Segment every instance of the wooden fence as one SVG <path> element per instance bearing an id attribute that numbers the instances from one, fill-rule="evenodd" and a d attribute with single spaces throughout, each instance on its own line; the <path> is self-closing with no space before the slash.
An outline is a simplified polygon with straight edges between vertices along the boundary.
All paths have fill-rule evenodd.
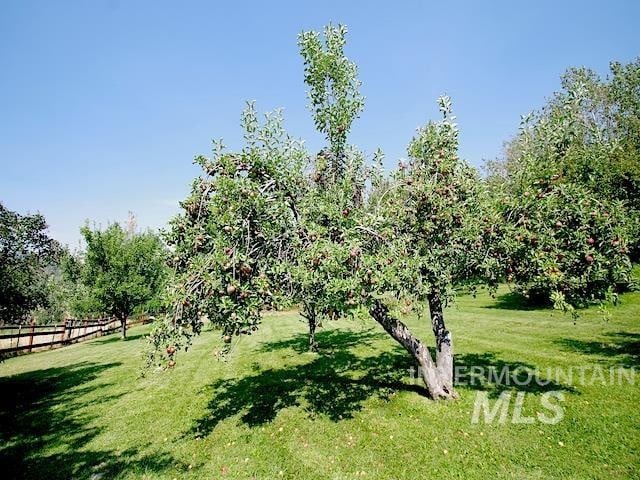
<path id="1" fill-rule="evenodd" d="M 118 319 L 105 319 L 94 320 L 67 320 L 64 324 L 44 325 L 27 324 L 23 325 L 8 325 L 0 326 L 0 356 L 5 356 L 24 353 L 28 353 L 63 346 L 120 331 L 121 324 Z M 134 325 L 148 323 L 152 320 L 147 316 L 143 315 L 138 317 L 127 320 L 127 328 Z"/>

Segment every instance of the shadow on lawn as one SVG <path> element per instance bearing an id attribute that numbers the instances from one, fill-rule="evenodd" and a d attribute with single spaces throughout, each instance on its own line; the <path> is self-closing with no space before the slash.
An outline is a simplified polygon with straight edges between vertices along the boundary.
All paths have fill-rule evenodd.
<path id="1" fill-rule="evenodd" d="M 327 330 L 319 331 L 316 335 L 316 339 L 323 355 L 333 352 L 334 348 L 339 351 L 343 351 L 349 348 L 359 346 L 369 346 L 375 341 L 387 338 L 387 335 L 375 329 L 371 328 L 366 330 L 358 332 L 348 332 L 337 330 Z M 307 353 L 309 350 L 309 338 L 307 334 L 298 334 L 292 338 L 275 342 L 263 343 L 258 352 L 272 352 L 280 350 L 291 349 L 297 353 Z"/>
<path id="2" fill-rule="evenodd" d="M 495 296 L 495 302 L 483 308 L 510 310 L 514 310 L 529 311 L 549 308 L 546 305 L 533 303 L 521 294 L 516 292 L 510 292 L 508 293 Z"/>
<path id="3" fill-rule="evenodd" d="M 357 332 L 325 331 L 318 334 L 317 338 L 324 351 L 319 355 L 314 355 L 313 360 L 307 363 L 287 366 L 282 368 L 262 370 L 253 375 L 238 378 L 218 380 L 208 387 L 212 396 L 208 406 L 208 415 L 195 424 L 192 433 L 205 435 L 211 432 L 219 422 L 231 416 L 241 413 L 241 421 L 250 426 L 257 426 L 273 420 L 280 410 L 294 406 L 302 406 L 311 416 L 324 415 L 335 421 L 352 417 L 355 412 L 360 410 L 365 399 L 374 396 L 385 399 L 398 390 L 407 390 L 423 393 L 424 389 L 418 385 L 408 385 L 403 381 L 412 365 L 411 358 L 398 348 L 369 357 L 360 357 L 349 351 L 350 346 L 365 345 L 379 336 L 371 331 Z M 262 351 L 291 348 L 296 352 L 305 352 L 308 338 L 304 333 L 290 340 L 264 345 Z M 328 351 L 329 346 L 333 347 L 333 351 Z"/>
<path id="4" fill-rule="evenodd" d="M 105 370 L 116 367 L 121 363 L 99 364 L 83 362 L 70 367 L 44 369 L 6 377 L 0 378 L 0 389 L 3 393 L 0 397 L 0 468 L 3 478 L 20 479 L 103 479 L 117 478 L 127 470 L 141 464 L 152 471 L 160 471 L 175 464 L 174 460 L 162 454 L 141 458 L 137 451 L 129 450 L 118 452 L 85 449 L 89 442 L 101 433 L 101 429 L 92 426 L 95 417 L 82 411 L 93 402 L 79 402 L 83 395 L 107 385 L 95 382 Z M 122 395 L 100 397 L 100 403 L 106 405 Z"/>
<path id="5" fill-rule="evenodd" d="M 547 378 L 545 370 L 537 371 L 535 366 L 524 362 L 507 362 L 500 359 L 492 352 L 483 353 L 455 354 L 455 367 L 459 373 L 456 379 L 456 389 L 479 390 L 488 391 L 490 397 L 497 398 L 502 392 L 510 390 L 520 392 L 539 394 L 551 391 L 563 391 L 573 393 L 579 393 L 573 386 L 560 383 L 553 379 L 553 371 L 551 372 L 552 378 Z"/>
<path id="6" fill-rule="evenodd" d="M 126 339 L 124 341 L 121 337 L 120 332 L 117 332 L 104 337 L 93 340 L 93 343 L 98 344 L 109 344 L 119 342 L 125 342 L 137 340 L 143 338 L 149 334 L 147 332 L 131 334 L 128 330 Z"/>
<path id="7" fill-rule="evenodd" d="M 208 414 L 193 426 L 191 433 L 198 436 L 209 434 L 219 422 L 239 414 L 240 422 L 253 427 L 272 421 L 280 411 L 289 407 L 299 407 L 305 409 L 310 416 L 323 415 L 334 421 L 350 418 L 363 407 L 364 401 L 372 396 L 387 400 L 397 391 L 410 391 L 426 396 L 426 391 L 420 379 L 410 380 L 410 370 L 415 371 L 413 359 L 400 347 L 389 342 L 390 349 L 372 356 L 361 357 L 350 351 L 350 347 L 366 345 L 386 336 L 372 330 L 357 332 L 332 330 L 318 333 L 318 341 L 323 350 L 308 363 L 291 365 L 281 368 L 258 371 L 254 375 L 219 380 L 206 387 L 211 396 L 207 410 Z M 496 395 L 507 389 L 537 393 L 554 390 L 574 391 L 571 387 L 552 382 L 545 385 L 532 384 L 516 385 L 491 384 L 488 377 L 463 387 L 475 390 L 487 390 Z M 469 354 L 456 356 L 457 365 L 493 367 L 499 368 L 506 367 L 512 372 L 519 370 L 524 376 L 523 368 L 533 369 L 533 366 L 518 362 L 510 363 L 501 360 L 490 354 Z M 261 351 L 271 352 L 280 349 L 291 349 L 298 354 L 307 350 L 307 335 L 298 335 L 292 339 L 263 345 Z M 333 349 L 329 354 L 326 350 L 330 344 Z"/>
<path id="8" fill-rule="evenodd" d="M 602 341 L 586 341 L 570 338 L 559 340 L 556 342 L 567 350 L 589 355 L 601 357 L 598 361 L 613 366 L 617 366 L 630 368 L 640 366 L 640 334 L 628 332 L 615 332 L 607 335 L 608 340 Z"/>

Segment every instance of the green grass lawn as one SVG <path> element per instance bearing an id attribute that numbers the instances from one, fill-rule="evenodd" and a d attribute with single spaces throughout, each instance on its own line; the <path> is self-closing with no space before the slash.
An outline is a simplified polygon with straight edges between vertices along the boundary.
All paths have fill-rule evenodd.
<path id="1" fill-rule="evenodd" d="M 559 381 L 546 385 L 461 385 L 459 401 L 434 403 L 426 398 L 420 385 L 410 382 L 411 359 L 369 318 L 327 323 L 318 336 L 321 354 L 306 353 L 305 326 L 295 314 L 269 314 L 259 332 L 236 343 L 226 363 L 217 360 L 212 352 L 221 346 L 216 332 L 205 332 L 172 371 L 138 378 L 147 327 L 131 329 L 129 341 L 106 337 L 61 349 L 9 359 L 0 365 L 0 475 L 4 478 L 46 479 L 231 478 L 373 479 L 484 478 L 640 478 L 640 376 L 633 385 L 584 385 Z M 505 293 L 497 299 L 464 297 L 446 313 L 456 342 L 456 365 L 541 368 L 591 366 L 637 368 L 640 340 L 640 293 L 626 294 L 608 322 L 602 320 L 596 309 L 590 310 L 577 322 L 548 310 L 526 310 Z M 535 415 L 545 391 L 563 391 L 564 419 L 556 424 L 470 423 L 477 393 L 487 391 L 492 399 L 505 390 L 525 392 L 524 415 Z M 423 339 L 432 339 L 427 321 L 410 318 L 406 320 Z"/>

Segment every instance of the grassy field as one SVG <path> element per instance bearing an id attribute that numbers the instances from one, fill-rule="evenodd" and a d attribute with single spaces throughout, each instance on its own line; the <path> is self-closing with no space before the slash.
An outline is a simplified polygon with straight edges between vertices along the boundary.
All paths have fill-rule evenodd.
<path id="1" fill-rule="evenodd" d="M 640 478 L 640 382 L 609 385 L 557 381 L 544 386 L 492 384 L 459 385 L 460 401 L 435 403 L 425 398 L 421 386 L 410 380 L 411 359 L 370 319 L 326 323 L 318 337 L 322 353 L 306 353 L 305 326 L 295 313 L 269 315 L 257 335 L 241 338 L 226 362 L 217 361 L 212 352 L 220 346 L 216 333 L 206 332 L 171 372 L 138 378 L 146 326 L 132 329 L 128 341 L 107 337 L 57 350 L 10 359 L 0 365 L 0 471 L 3 478 L 48 479 L 133 479 L 296 478 L 313 479 L 370 478 L 409 479 L 444 478 L 573 478 Z M 593 308 L 576 323 L 550 310 L 528 310 L 504 292 L 496 299 L 463 297 L 447 314 L 456 342 L 458 366 L 557 368 L 589 366 L 635 368 L 640 360 L 640 293 L 626 294 L 607 322 Z M 564 419 L 557 424 L 471 423 L 477 392 L 487 392 L 492 399 L 505 390 L 525 392 L 524 415 L 535 415 L 545 391 L 563 391 Z M 412 318 L 406 320 L 424 339 L 431 339 L 428 323 Z"/>

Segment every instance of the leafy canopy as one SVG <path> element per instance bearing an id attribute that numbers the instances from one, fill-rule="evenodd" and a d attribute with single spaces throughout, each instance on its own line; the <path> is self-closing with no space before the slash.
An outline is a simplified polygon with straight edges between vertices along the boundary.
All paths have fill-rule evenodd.
<path id="1" fill-rule="evenodd" d="M 39 307 L 46 307 L 48 303 L 48 285 L 49 271 L 56 263 L 61 250 L 59 244 L 47 235 L 47 223 L 41 214 L 21 215 L 8 209 L 0 202 L 0 322 L 18 322 L 24 320 L 31 311 Z"/>
<path id="2" fill-rule="evenodd" d="M 164 284 L 165 274 L 165 252 L 160 238 L 152 232 L 135 233 L 126 231 L 118 224 L 114 223 L 103 230 L 97 229 L 93 230 L 86 226 L 81 229 L 86 245 L 86 251 L 80 264 L 70 267 L 75 268 L 80 280 L 86 287 L 87 299 L 97 311 L 123 319 L 132 314 L 137 309 L 156 299 Z"/>

